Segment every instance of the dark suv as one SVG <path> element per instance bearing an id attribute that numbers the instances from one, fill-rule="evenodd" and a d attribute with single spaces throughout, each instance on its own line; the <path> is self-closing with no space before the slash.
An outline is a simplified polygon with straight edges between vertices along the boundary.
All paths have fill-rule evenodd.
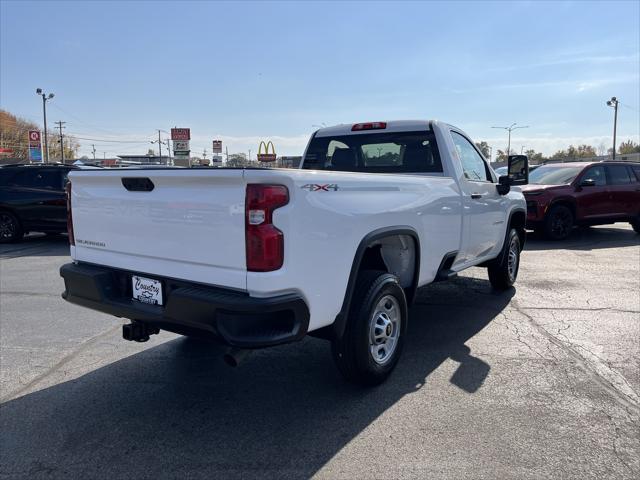
<path id="1" fill-rule="evenodd" d="M 21 240 L 24 234 L 31 232 L 41 232 L 52 234 L 66 232 L 66 197 L 64 188 L 67 181 L 67 173 L 75 167 L 68 165 L 9 165 L 0 167 L 0 243 L 15 242 Z"/>
<path id="2" fill-rule="evenodd" d="M 571 163 L 545 164 L 529 174 L 529 185 L 522 187 L 527 204 L 527 228 L 543 231 L 548 238 L 558 240 L 566 238 L 574 225 L 592 225 L 609 224 L 617 222 L 630 222 L 634 230 L 640 234 L 640 163 L 607 162 Z"/>

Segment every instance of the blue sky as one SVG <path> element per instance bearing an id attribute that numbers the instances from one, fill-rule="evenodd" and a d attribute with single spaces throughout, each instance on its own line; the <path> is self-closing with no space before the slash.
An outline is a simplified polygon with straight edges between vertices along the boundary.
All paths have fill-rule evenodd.
<path id="1" fill-rule="evenodd" d="M 210 140 L 221 137 L 231 152 L 255 150 L 260 139 L 273 139 L 279 154 L 301 154 L 314 125 L 395 119 L 438 118 L 463 128 L 476 140 L 486 140 L 496 148 L 506 147 L 506 132 L 489 128 L 514 122 L 532 127 L 514 132 L 513 147 L 533 147 L 548 154 L 571 143 L 611 144 L 613 111 L 604 102 L 615 94 L 620 100 L 618 137 L 640 139 L 640 2 L 372 2 L 97 2 L 37 2 L 0 0 L 0 108 L 42 123 L 41 103 L 34 92 L 38 86 L 56 95 L 48 106 L 48 121 L 66 120 L 68 133 L 100 140 L 82 140 L 81 154 L 89 154 L 93 142 L 100 157 L 126 153 L 146 153 L 156 130 L 179 126 L 192 128 L 192 154 L 211 149 Z M 139 141 L 135 144 L 113 143 L 105 140 Z"/>

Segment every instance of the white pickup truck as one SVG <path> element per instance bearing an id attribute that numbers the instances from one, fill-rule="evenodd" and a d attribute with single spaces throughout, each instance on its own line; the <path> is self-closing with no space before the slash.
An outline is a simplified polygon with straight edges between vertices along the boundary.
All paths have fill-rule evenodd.
<path id="1" fill-rule="evenodd" d="M 75 171 L 68 175 L 68 224 L 72 262 L 60 268 L 66 289 L 62 296 L 70 302 L 132 320 L 122 331 L 127 340 L 145 341 L 160 329 L 220 341 L 229 346 L 226 361 L 236 364 L 249 350 L 296 341 L 308 334 L 332 340 L 335 361 L 345 378 L 372 385 L 383 381 L 397 364 L 407 332 L 408 310 L 418 287 L 451 277 L 463 269 L 478 265 L 487 267 L 491 284 L 498 289 L 509 288 L 515 282 L 525 235 L 526 204 L 520 189 L 511 187 L 528 181 L 527 157 L 510 157 L 510 175 L 498 178 L 468 136 L 458 128 L 436 121 L 387 121 L 334 126 L 317 130 L 311 137 L 299 169 L 185 169 L 175 168 Z"/>

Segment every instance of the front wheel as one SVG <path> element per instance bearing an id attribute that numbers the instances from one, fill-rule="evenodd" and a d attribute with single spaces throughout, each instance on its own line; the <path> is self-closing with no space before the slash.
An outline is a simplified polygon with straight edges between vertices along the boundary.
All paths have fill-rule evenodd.
<path id="1" fill-rule="evenodd" d="M 342 338 L 333 341 L 332 346 L 333 357 L 339 370 L 347 380 L 364 385 L 374 385 L 382 383 L 396 366 L 402 350 L 408 317 L 408 309 L 405 295 L 396 276 L 382 271 L 364 271 L 359 274 L 346 328 Z"/>
<path id="2" fill-rule="evenodd" d="M 488 273 L 490 282 L 495 289 L 500 290 L 505 290 L 513 286 L 516 280 L 519 269 L 521 246 L 520 239 L 516 230 L 512 228 L 509 232 L 501 255 L 488 266 Z"/>
<path id="3" fill-rule="evenodd" d="M 563 205 L 558 205 L 551 208 L 546 217 L 544 227 L 546 236 L 550 239 L 555 240 L 562 240 L 567 238 L 571 233 L 574 223 L 574 216 L 571 210 L 567 207 Z"/>
<path id="4" fill-rule="evenodd" d="M 7 243 L 16 242 L 22 239 L 23 233 L 20 223 L 17 218 L 13 213 L 6 211 L 0 211 L 0 243 Z"/>

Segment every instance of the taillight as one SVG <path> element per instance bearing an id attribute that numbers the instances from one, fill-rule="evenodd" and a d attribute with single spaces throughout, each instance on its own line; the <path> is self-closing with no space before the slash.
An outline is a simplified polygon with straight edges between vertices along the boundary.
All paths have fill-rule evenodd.
<path id="1" fill-rule="evenodd" d="M 272 224 L 272 215 L 274 210 L 285 205 L 290 201 L 287 187 L 280 185 L 256 184 L 248 184 L 246 191 L 245 214 L 246 253 L 247 270 L 251 271 L 262 272 L 278 270 L 282 266 L 284 258 L 284 237 L 282 232 Z"/>
<path id="2" fill-rule="evenodd" d="M 72 215 L 71 198 L 71 193 L 72 185 L 70 181 L 68 181 L 65 187 L 66 196 L 67 216 L 67 225 L 68 237 L 70 245 L 74 246 L 75 244 Z"/>
<path id="3" fill-rule="evenodd" d="M 355 124 L 353 125 L 351 130 L 354 131 L 371 130 L 382 129 L 386 129 L 387 123 L 385 122 L 370 122 L 368 123 L 361 123 Z"/>

